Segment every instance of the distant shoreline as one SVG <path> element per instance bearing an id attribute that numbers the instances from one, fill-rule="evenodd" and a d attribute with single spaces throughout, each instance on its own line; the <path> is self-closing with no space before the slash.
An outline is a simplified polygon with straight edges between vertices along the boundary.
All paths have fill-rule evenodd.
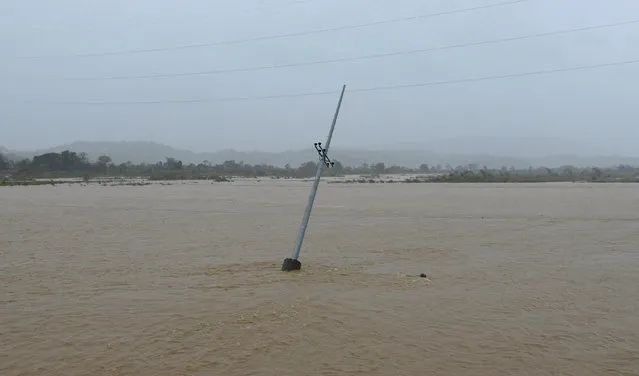
<path id="1" fill-rule="evenodd" d="M 155 184 L 162 185 L 172 185 L 178 183 L 229 183 L 245 181 L 255 182 L 268 181 L 293 181 L 310 183 L 312 178 L 284 178 L 272 176 L 260 177 L 229 176 L 221 178 L 184 178 L 154 179 L 147 177 L 112 176 L 110 177 L 98 177 L 86 179 L 81 177 L 60 178 L 0 179 L 0 187 L 84 185 L 119 186 L 146 186 Z M 639 179 L 625 179 L 593 181 L 589 180 L 541 179 L 500 180 L 496 179 L 490 180 L 461 180 L 452 178 L 448 175 L 443 175 L 436 177 L 428 177 L 417 175 L 395 174 L 388 174 L 380 177 L 356 175 L 349 175 L 338 177 L 323 177 L 321 182 L 329 184 L 354 185 L 389 184 L 495 184 L 536 184 L 559 183 L 587 184 L 591 183 L 598 184 L 628 184 L 639 183 Z"/>
<path id="2" fill-rule="evenodd" d="M 87 154 L 66 150 L 60 153 L 47 153 L 16 162 L 0 155 L 0 186 L 30 185 L 48 185 L 99 182 L 104 183 L 106 179 L 123 185 L 123 179 L 133 179 L 138 181 L 126 183 L 139 185 L 158 181 L 162 182 L 195 180 L 199 181 L 228 182 L 234 179 L 246 178 L 263 179 L 304 179 L 315 177 L 320 160 L 311 160 L 294 167 L 290 165 L 280 167 L 264 164 L 251 165 L 240 161 L 228 160 L 216 165 L 208 161 L 186 164 L 175 158 L 169 157 L 152 164 L 114 163 L 109 155 L 100 155 L 96 161 L 89 160 Z M 567 165 L 556 168 L 547 167 L 518 169 L 513 166 L 503 166 L 497 169 L 472 163 L 459 166 L 422 164 L 417 168 L 394 165 L 388 166 L 381 162 L 356 166 L 345 165 L 338 160 L 333 160 L 331 165 L 323 170 L 323 176 L 346 183 L 531 183 L 565 182 L 630 183 L 639 182 L 639 168 L 631 165 L 617 165 L 613 167 L 579 167 Z"/>

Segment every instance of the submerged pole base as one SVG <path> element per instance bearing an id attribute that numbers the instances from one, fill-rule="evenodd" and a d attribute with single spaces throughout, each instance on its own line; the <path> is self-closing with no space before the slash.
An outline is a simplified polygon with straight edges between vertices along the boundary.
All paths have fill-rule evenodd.
<path id="1" fill-rule="evenodd" d="M 282 266 L 281 270 L 284 271 L 296 271 L 301 269 L 301 262 L 295 259 L 290 258 L 286 258 L 283 263 Z"/>

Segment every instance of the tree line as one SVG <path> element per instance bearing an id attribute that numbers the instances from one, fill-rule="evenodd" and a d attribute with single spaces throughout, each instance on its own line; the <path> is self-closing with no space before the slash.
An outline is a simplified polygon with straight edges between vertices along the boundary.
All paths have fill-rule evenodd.
<path id="1" fill-rule="evenodd" d="M 457 182 L 512 183 L 557 182 L 639 182 L 639 168 L 628 165 L 620 165 L 605 168 L 599 167 L 578 167 L 565 165 L 557 168 L 547 168 L 547 167 L 520 169 L 502 167 L 501 169 L 488 169 L 484 167 L 479 169 L 465 168 L 457 168 L 453 171 L 433 178 L 433 182 L 449 182 L 453 183 Z"/>
<path id="2" fill-rule="evenodd" d="M 315 175 L 317 167 L 317 161 L 308 161 L 296 167 L 288 165 L 281 167 L 265 164 L 258 164 L 254 165 L 228 160 L 222 163 L 214 164 L 208 161 L 186 164 L 179 160 L 169 157 L 155 163 L 144 163 L 136 164 L 129 161 L 124 163 L 115 164 L 110 156 L 102 155 L 94 161 L 90 161 L 86 153 L 80 153 L 67 150 L 60 153 L 48 153 L 36 156 L 31 159 L 25 159 L 18 161 L 12 161 L 0 154 L 0 172 L 8 173 L 13 176 L 25 178 L 44 178 L 98 176 L 147 177 L 154 180 L 193 179 L 213 179 L 225 176 L 258 177 L 307 178 Z M 325 175 L 334 176 L 362 172 L 358 169 L 343 166 L 341 162 L 335 161 L 335 165 L 325 171 Z"/>
<path id="3" fill-rule="evenodd" d="M 295 167 L 288 165 L 282 167 L 265 164 L 250 165 L 240 161 L 229 160 L 216 164 L 207 161 L 186 164 L 172 157 L 151 164 L 145 163 L 136 164 L 129 162 L 115 164 L 108 155 L 103 155 L 91 162 L 86 153 L 78 153 L 68 150 L 58 153 L 48 153 L 14 162 L 0 153 L 0 173 L 11 176 L 16 179 L 111 176 L 126 177 L 144 177 L 154 180 L 202 179 L 224 180 L 227 176 L 241 177 L 308 178 L 315 175 L 318 161 L 309 161 Z M 430 165 L 425 163 L 416 168 L 392 165 L 388 166 L 381 162 L 356 166 L 345 166 L 339 161 L 335 161 L 334 166 L 324 170 L 324 176 L 361 175 L 378 176 L 384 174 L 421 174 L 425 176 L 420 179 L 413 177 L 411 181 L 453 182 L 521 182 L 584 181 L 598 182 L 619 181 L 637 182 L 639 175 L 639 169 L 629 165 L 620 165 L 612 167 L 588 167 L 562 166 L 554 168 L 545 167 L 521 169 L 504 166 L 498 169 L 493 169 L 475 164 L 452 166 L 448 164 Z"/>
<path id="4" fill-rule="evenodd" d="M 260 177 L 303 178 L 315 176 L 318 161 L 309 161 L 295 167 L 288 164 L 283 167 L 266 164 L 247 164 L 242 161 L 229 160 L 216 164 L 206 160 L 197 164 L 193 163 L 186 164 L 179 160 L 169 157 L 155 163 L 144 163 L 136 164 L 129 161 L 124 163 L 115 164 L 110 156 L 104 155 L 98 157 L 96 161 L 90 161 L 86 153 L 80 153 L 67 150 L 60 153 L 48 153 L 15 162 L 9 160 L 0 154 L 0 170 L 24 177 L 44 178 L 53 177 L 102 176 L 106 175 L 127 177 L 138 176 L 148 177 L 152 179 L 211 178 L 218 176 Z M 397 166 L 386 167 L 385 163 L 364 164 L 358 167 L 346 166 L 336 159 L 333 166 L 324 170 L 324 176 L 338 176 L 358 174 L 393 174 L 418 172 L 420 170 Z"/>

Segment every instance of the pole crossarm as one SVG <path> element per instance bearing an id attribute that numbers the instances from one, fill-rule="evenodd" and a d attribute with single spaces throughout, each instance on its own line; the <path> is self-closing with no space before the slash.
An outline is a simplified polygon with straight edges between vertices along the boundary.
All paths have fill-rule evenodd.
<path id="1" fill-rule="evenodd" d="M 334 162 L 330 160 L 327 154 L 327 149 L 322 148 L 322 144 L 323 143 L 319 142 L 314 144 L 314 146 L 319 155 L 320 161 L 322 163 L 328 168 L 334 166 Z"/>

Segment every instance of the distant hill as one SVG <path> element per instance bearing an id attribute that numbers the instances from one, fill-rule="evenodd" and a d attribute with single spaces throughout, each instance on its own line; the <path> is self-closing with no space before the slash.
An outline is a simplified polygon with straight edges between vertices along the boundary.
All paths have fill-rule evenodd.
<path id="1" fill-rule="evenodd" d="M 340 161 L 344 164 L 354 166 L 382 162 L 388 165 L 400 165 L 410 167 L 416 167 L 423 163 L 434 165 L 466 165 L 471 163 L 496 168 L 503 166 L 514 166 L 518 168 L 533 166 L 557 167 L 563 165 L 588 166 L 610 166 L 620 164 L 639 165 L 639 157 L 607 156 L 588 156 L 573 154 L 547 153 L 546 156 L 512 157 L 484 152 L 479 146 L 470 147 L 472 141 L 468 140 L 461 143 L 469 147 L 459 153 L 460 146 L 451 141 L 438 142 L 427 146 L 420 147 L 416 145 L 392 148 L 333 148 L 330 153 L 332 158 Z M 2 148 L 2 152 L 15 158 L 28 158 L 49 152 L 60 152 L 66 150 L 78 152 L 86 152 L 90 159 L 95 161 L 100 155 L 109 155 L 115 163 L 123 163 L 129 161 L 136 163 L 154 163 L 172 157 L 187 163 L 199 163 L 207 160 L 213 163 L 221 163 L 228 160 L 242 161 L 249 164 L 267 164 L 281 166 L 288 164 L 295 166 L 317 158 L 316 151 L 312 148 L 279 152 L 275 152 L 223 150 L 215 152 L 200 153 L 151 142 L 93 142 L 81 141 L 46 149 L 31 151 L 13 151 Z M 516 147 L 509 145 L 511 155 L 523 155 L 516 152 Z M 559 147 L 554 143 L 547 151 L 555 150 Z M 452 149 L 458 152 L 445 152 Z"/>

